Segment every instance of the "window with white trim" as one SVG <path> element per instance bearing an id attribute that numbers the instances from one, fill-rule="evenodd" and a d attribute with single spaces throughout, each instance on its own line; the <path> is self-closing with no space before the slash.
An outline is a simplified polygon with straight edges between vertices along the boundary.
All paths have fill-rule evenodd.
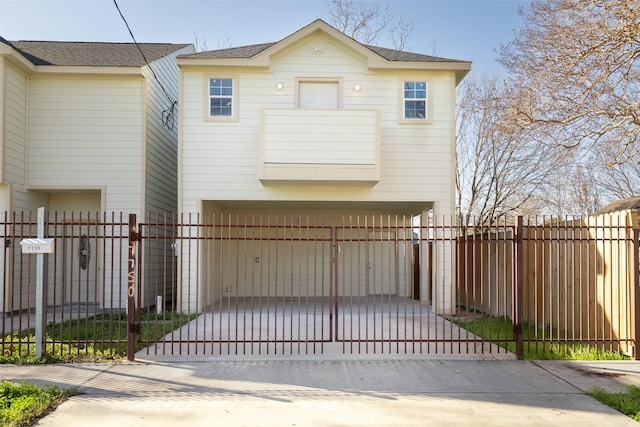
<path id="1" fill-rule="evenodd" d="M 234 114 L 234 79 L 228 78 L 209 78 L 209 117 L 216 118 L 231 118 Z"/>
<path id="2" fill-rule="evenodd" d="M 403 118 L 406 120 L 427 120 L 428 118 L 427 98 L 428 94 L 428 85 L 426 81 L 403 81 Z"/>

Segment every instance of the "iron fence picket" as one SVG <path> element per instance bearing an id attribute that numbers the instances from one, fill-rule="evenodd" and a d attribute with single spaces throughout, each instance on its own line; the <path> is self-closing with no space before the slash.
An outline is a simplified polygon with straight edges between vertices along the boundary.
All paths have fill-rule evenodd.
<path id="1" fill-rule="evenodd" d="M 464 227 L 445 217 L 415 222 L 410 215 L 353 213 L 337 219 L 313 214 L 285 215 L 253 213 L 248 214 L 184 215 L 148 215 L 136 226 L 139 239 L 134 280 L 134 323 L 160 332 L 160 337 L 133 331 L 135 338 L 106 334 L 119 322 L 117 315 L 129 311 L 128 240 L 132 233 L 122 214 L 49 213 L 46 232 L 57 241 L 56 252 L 48 257 L 47 294 L 52 346 L 81 356 L 89 346 L 114 347 L 126 344 L 149 355 L 186 354 L 323 354 L 335 351 L 341 354 L 430 354 L 507 353 L 503 348 L 512 344 L 520 357 L 526 349 L 549 351 L 551 345 L 575 350 L 583 347 L 614 351 L 637 357 L 638 231 L 622 219 L 567 219 L 529 218 L 513 224 L 503 219 L 490 226 Z M 4 213 L 0 230 L 3 234 L 2 333 L 0 348 L 5 355 L 19 344 L 18 352 L 29 351 L 34 344 L 28 333 L 14 339 L 10 335 L 32 328 L 34 261 L 19 250 L 20 240 L 35 235 L 35 221 L 31 213 Z M 514 338 L 504 329 L 490 330 L 489 324 L 514 324 Z M 196 316 L 178 329 L 172 325 L 184 316 Z M 83 336 L 90 329 L 100 331 L 101 338 Z M 479 325 L 476 333 L 463 326 L 473 322 Z M 82 249 L 90 248 L 90 257 L 83 261 Z"/>

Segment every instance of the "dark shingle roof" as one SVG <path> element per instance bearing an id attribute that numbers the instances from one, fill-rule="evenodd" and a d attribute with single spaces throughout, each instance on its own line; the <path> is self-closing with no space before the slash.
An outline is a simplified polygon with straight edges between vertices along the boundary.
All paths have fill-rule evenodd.
<path id="1" fill-rule="evenodd" d="M 223 58 L 232 59 L 249 59 L 278 43 L 273 42 L 260 44 L 201 52 L 193 54 L 180 55 L 181 58 L 200 59 L 219 59 Z M 468 62 L 458 60 L 443 58 L 391 49 L 368 45 L 361 45 L 388 61 L 409 62 Z M 329 27 L 333 28 L 320 19 L 318 19 L 302 29 L 298 30 L 298 32 L 316 23 L 321 23 Z M 354 42 L 359 43 L 356 39 Z M 334 28 L 335 31 L 340 31 Z"/>
<path id="2" fill-rule="evenodd" d="M 10 46 L 11 46 L 11 43 L 5 39 L 1 36 L 0 37 L 0 43 L 6 44 Z"/>
<path id="3" fill-rule="evenodd" d="M 408 52 L 370 45 L 364 45 L 370 50 L 389 61 L 418 62 L 466 62 L 460 60 L 444 58 L 421 54 Z"/>
<path id="4" fill-rule="evenodd" d="M 74 66 L 121 67 L 139 67 L 145 65 L 145 61 L 137 46 L 133 43 L 72 42 L 42 41 L 12 41 L 8 43 L 35 65 Z M 139 43 L 140 48 L 150 63 L 190 45 L 182 44 Z"/>
<path id="5" fill-rule="evenodd" d="M 267 43 L 231 48 L 193 53 L 195 54 L 180 55 L 181 58 L 204 59 L 235 58 L 242 58 L 246 59 L 254 56 L 276 44 L 276 42 Z M 369 45 L 362 45 L 365 47 L 380 56 L 389 61 L 422 62 L 466 62 L 458 60 L 443 58 L 397 50 Z"/>
<path id="6" fill-rule="evenodd" d="M 263 44 L 259 44 L 232 48 L 218 49 L 220 50 L 205 51 L 192 54 L 182 55 L 179 57 L 186 58 L 198 58 L 202 59 L 221 58 L 250 58 L 256 55 L 274 45 L 276 43 L 265 43 Z"/>

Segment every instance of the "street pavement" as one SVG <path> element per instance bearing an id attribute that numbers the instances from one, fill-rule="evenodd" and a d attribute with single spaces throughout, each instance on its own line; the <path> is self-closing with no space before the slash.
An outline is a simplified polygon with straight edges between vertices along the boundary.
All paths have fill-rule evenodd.
<path id="1" fill-rule="evenodd" d="M 72 397 L 38 422 L 38 426 L 180 426 L 449 426 L 638 426 L 636 422 L 585 394 L 596 385 L 613 392 L 624 391 L 627 385 L 640 385 L 640 361 L 605 361 L 595 362 L 492 360 L 400 356 L 246 357 L 192 356 L 106 364 L 0 365 L 0 378 L 15 382 L 27 381 L 75 389 L 82 394 Z"/>

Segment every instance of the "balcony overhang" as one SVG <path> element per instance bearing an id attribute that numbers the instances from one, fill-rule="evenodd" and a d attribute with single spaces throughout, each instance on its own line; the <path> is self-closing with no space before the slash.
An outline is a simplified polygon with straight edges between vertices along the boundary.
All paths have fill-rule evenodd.
<path id="1" fill-rule="evenodd" d="M 264 182 L 279 181 L 307 183 L 312 182 L 340 182 L 367 185 L 375 185 L 380 179 L 380 127 L 379 112 L 372 110 L 305 109 L 266 109 L 261 111 L 261 124 L 259 158 L 259 179 Z"/>

